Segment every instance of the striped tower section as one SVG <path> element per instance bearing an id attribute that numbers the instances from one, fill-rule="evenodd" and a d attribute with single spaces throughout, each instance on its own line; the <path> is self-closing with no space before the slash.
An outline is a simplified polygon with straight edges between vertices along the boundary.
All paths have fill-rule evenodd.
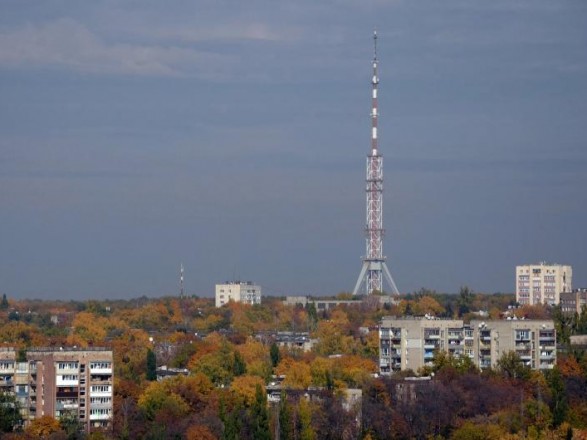
<path id="1" fill-rule="evenodd" d="M 366 254 L 363 260 L 363 265 L 353 293 L 355 296 L 364 286 L 364 293 L 383 292 L 383 279 L 386 278 L 394 294 L 398 294 L 399 292 L 387 267 L 383 253 L 383 238 L 384 234 L 383 223 L 383 158 L 378 149 L 378 83 L 379 85 L 377 50 L 377 33 L 374 32 L 374 50 L 372 83 L 371 140 L 371 149 L 367 157 L 366 178 Z"/>

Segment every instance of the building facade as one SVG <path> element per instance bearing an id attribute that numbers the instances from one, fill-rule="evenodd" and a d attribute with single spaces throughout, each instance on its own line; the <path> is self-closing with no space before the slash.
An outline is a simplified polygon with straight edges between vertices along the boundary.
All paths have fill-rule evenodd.
<path id="1" fill-rule="evenodd" d="M 562 292 L 560 295 L 560 305 L 562 313 L 566 315 L 571 316 L 575 314 L 575 313 L 580 314 L 585 306 L 587 308 L 587 288 L 582 288 L 580 289 L 575 289 L 571 292 Z"/>
<path id="2" fill-rule="evenodd" d="M 560 292 L 570 292 L 572 289 L 572 267 L 567 265 L 553 264 L 548 264 L 543 262 L 535 265 L 526 265 L 516 266 L 516 301 L 522 305 L 529 305 L 544 304 L 555 305 L 560 303 Z"/>
<path id="3" fill-rule="evenodd" d="M 526 365 L 533 369 L 552 369 L 556 362 L 556 334 L 553 320 L 501 320 L 473 321 L 469 324 L 464 324 L 462 320 L 456 320 L 414 317 L 406 317 L 400 318 L 391 317 L 382 319 L 379 330 L 379 357 L 380 373 L 386 376 L 395 372 L 411 369 L 416 373 L 421 367 L 432 366 L 435 351 L 443 351 L 456 357 L 468 356 L 479 369 L 495 368 L 499 359 L 507 352 L 515 351 Z"/>
<path id="4" fill-rule="evenodd" d="M 104 428 L 111 425 L 113 410 L 113 359 L 111 350 L 100 348 L 77 349 L 73 348 L 31 348 L 26 353 L 26 361 L 17 363 L 14 348 L 3 348 L 0 352 L 0 372 L 3 390 L 14 394 L 18 400 L 25 426 L 36 418 L 47 415 L 58 419 L 66 414 L 75 414 L 87 432 L 97 428 Z"/>
<path id="5" fill-rule="evenodd" d="M 215 306 L 220 307 L 228 303 L 229 301 L 240 302 L 252 305 L 261 303 L 261 287 L 250 281 L 244 282 L 237 281 L 235 282 L 227 282 L 223 284 L 217 284 L 215 287 Z"/>

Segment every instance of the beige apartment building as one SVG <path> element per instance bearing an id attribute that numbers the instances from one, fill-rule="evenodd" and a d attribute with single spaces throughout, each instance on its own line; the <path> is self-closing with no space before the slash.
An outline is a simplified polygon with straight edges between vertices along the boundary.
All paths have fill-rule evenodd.
<path id="1" fill-rule="evenodd" d="M 230 301 L 237 302 L 241 302 L 252 305 L 261 303 L 261 287 L 250 281 L 244 282 L 237 281 L 235 282 L 227 282 L 223 284 L 216 284 L 215 289 L 215 306 L 220 307 L 226 304 Z"/>
<path id="2" fill-rule="evenodd" d="M 380 342 L 380 374 L 390 374 L 395 371 L 411 369 L 415 371 L 424 366 L 431 365 L 436 350 L 449 352 L 456 356 L 471 355 L 469 351 L 472 344 L 466 344 L 465 335 L 465 329 L 462 320 L 437 319 L 425 317 L 408 317 L 396 318 L 391 317 L 382 319 L 379 330 Z"/>
<path id="3" fill-rule="evenodd" d="M 47 415 L 58 419 L 66 413 L 74 413 L 89 433 L 93 429 L 110 426 L 113 412 L 113 362 L 112 351 L 102 348 L 31 348 L 26 353 L 26 362 L 16 362 L 17 356 L 13 348 L 1 348 L 0 353 L 0 385 L 4 391 L 13 392 L 19 403 L 25 425 L 36 418 Z"/>
<path id="4" fill-rule="evenodd" d="M 552 369 L 556 362 L 556 335 L 553 320 L 507 320 L 473 321 L 469 324 L 464 324 L 462 320 L 440 319 L 429 317 L 387 317 L 382 319 L 379 330 L 379 357 L 380 373 L 385 376 L 397 371 L 412 369 L 415 372 L 425 366 L 431 366 L 436 351 L 444 351 L 456 357 L 468 356 L 478 368 L 482 369 L 495 367 L 499 358 L 508 351 L 515 351 L 526 365 L 534 369 Z"/>
<path id="5" fill-rule="evenodd" d="M 507 352 L 515 351 L 525 365 L 533 369 L 552 369 L 556 363 L 556 332 L 553 320 L 515 320 L 494 320 L 488 321 L 472 320 L 470 325 L 474 332 L 474 350 L 477 354 L 475 363 L 480 369 L 495 368 L 499 359 Z"/>
<path id="6" fill-rule="evenodd" d="M 516 266 L 516 300 L 519 304 L 524 305 L 546 304 L 553 305 L 560 303 L 560 292 L 570 292 L 572 289 L 572 267 L 568 265 L 552 264 L 548 264 L 543 262 L 538 264 Z"/>

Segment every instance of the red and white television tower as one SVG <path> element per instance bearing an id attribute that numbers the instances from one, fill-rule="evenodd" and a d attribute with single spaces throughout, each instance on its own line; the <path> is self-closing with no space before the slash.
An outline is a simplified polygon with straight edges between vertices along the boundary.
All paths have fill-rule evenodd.
<path id="1" fill-rule="evenodd" d="M 371 150 L 367 157 L 366 184 L 366 254 L 363 260 L 363 265 L 353 292 L 356 296 L 363 284 L 366 295 L 375 292 L 383 292 L 383 278 L 385 277 L 394 294 L 400 294 L 387 266 L 383 254 L 383 238 L 384 234 L 383 223 L 383 157 L 378 150 L 378 135 L 377 131 L 378 109 L 378 102 L 377 89 L 379 81 L 377 68 L 378 64 L 377 55 L 377 33 L 374 31 L 374 48 L 372 90 L 372 110 L 371 117 L 372 123 Z"/>

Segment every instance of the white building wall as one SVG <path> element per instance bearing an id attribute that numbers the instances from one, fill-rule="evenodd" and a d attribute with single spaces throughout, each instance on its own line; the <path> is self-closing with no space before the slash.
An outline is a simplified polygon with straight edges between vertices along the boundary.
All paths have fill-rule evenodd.
<path id="1" fill-rule="evenodd" d="M 516 266 L 516 301 L 522 305 L 548 304 L 553 305 L 560 303 L 560 292 L 570 292 L 572 289 L 572 267 L 568 265 L 539 263 L 534 265 L 524 265 Z"/>
<path id="2" fill-rule="evenodd" d="M 226 304 L 230 301 L 247 303 L 252 305 L 261 303 L 261 287 L 251 282 L 229 282 L 231 283 L 217 284 L 215 287 L 215 306 L 220 307 Z"/>

